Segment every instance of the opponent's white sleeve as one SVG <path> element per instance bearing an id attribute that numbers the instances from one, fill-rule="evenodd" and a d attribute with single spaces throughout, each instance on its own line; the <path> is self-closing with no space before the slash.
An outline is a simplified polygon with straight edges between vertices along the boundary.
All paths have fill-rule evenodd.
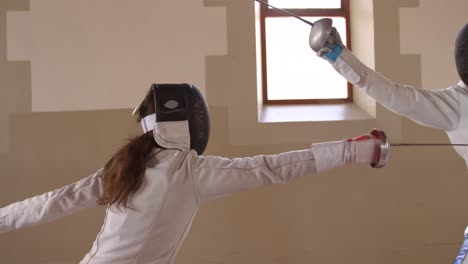
<path id="1" fill-rule="evenodd" d="M 356 85 L 361 88 L 378 102 L 388 109 L 408 118 L 421 125 L 442 129 L 449 131 L 455 129 L 458 124 L 460 117 L 460 106 L 458 93 L 453 89 L 443 89 L 434 91 L 421 89 L 406 85 L 401 85 L 390 81 L 365 65 L 350 52 L 346 47 L 336 61 L 332 65 L 337 71 L 351 83 Z"/>
<path id="2" fill-rule="evenodd" d="M 99 170 L 98 172 L 77 182 L 53 191 L 27 199 L 23 201 L 14 203 L 10 205 L 0 209 L 0 233 L 8 232 L 17 229 L 49 222 L 73 213 L 85 208 L 91 208 L 97 206 L 96 201 L 101 197 L 102 191 L 102 170 Z"/>
<path id="3" fill-rule="evenodd" d="M 316 144 L 312 144 L 311 149 L 292 151 L 275 155 L 260 155 L 252 157 L 230 159 L 213 156 L 197 156 L 192 162 L 192 175 L 201 201 L 212 200 L 230 194 L 260 186 L 272 184 L 283 184 L 300 177 L 307 175 L 313 174 L 340 166 L 350 162 L 355 162 L 354 158 L 349 155 L 349 142 L 341 141 Z"/>

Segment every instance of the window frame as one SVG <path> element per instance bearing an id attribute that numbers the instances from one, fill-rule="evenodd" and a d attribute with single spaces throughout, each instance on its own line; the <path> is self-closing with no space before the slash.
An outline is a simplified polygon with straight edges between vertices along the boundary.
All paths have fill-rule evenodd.
<path id="1" fill-rule="evenodd" d="M 265 26 L 266 18 L 271 17 L 290 17 L 289 15 L 276 9 L 270 8 L 266 5 L 260 3 L 260 25 L 261 45 L 262 87 L 262 101 L 264 105 L 304 104 L 334 104 L 351 103 L 353 100 L 353 93 L 352 86 L 349 82 L 347 83 L 348 97 L 340 99 L 294 99 L 272 100 L 268 99 L 267 63 L 266 52 L 266 28 Z M 346 22 L 346 30 L 347 48 L 351 50 L 350 9 L 349 0 L 341 0 L 341 8 L 337 9 L 299 8 L 301 9 L 282 8 L 301 17 L 306 16 L 333 17 L 343 17 Z M 268 2 L 270 1 L 266 0 L 264 1 Z"/>

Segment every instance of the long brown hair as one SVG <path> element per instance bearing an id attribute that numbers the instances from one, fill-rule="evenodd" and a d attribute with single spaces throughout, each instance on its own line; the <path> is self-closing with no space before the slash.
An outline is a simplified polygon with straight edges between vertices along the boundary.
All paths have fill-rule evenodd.
<path id="1" fill-rule="evenodd" d="M 152 130 L 146 133 L 130 139 L 128 143 L 120 148 L 106 164 L 103 170 L 103 194 L 97 202 L 100 205 L 113 205 L 127 207 L 129 201 L 143 185 L 146 166 L 149 156 L 154 148 L 158 146 L 153 137 Z M 138 123 L 144 117 L 155 112 L 153 95 L 151 89 L 146 96 L 138 113 L 137 119 Z"/>

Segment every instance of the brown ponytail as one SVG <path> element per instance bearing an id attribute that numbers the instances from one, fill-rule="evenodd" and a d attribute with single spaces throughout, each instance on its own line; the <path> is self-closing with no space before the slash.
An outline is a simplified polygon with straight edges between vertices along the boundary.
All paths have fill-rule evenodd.
<path id="1" fill-rule="evenodd" d="M 142 186 L 147 162 L 152 150 L 158 146 L 154 139 L 151 131 L 131 139 L 127 144 L 120 148 L 106 164 L 103 171 L 103 194 L 97 202 L 100 205 L 113 205 L 126 207 L 129 201 Z M 142 106 L 138 113 L 138 123 L 144 117 L 154 112 L 154 99 L 150 91 L 145 98 Z"/>

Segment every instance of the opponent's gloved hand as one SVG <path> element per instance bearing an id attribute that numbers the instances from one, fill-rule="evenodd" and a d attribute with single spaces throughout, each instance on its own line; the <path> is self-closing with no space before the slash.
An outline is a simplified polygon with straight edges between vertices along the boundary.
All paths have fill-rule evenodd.
<path id="1" fill-rule="evenodd" d="M 343 51 L 345 47 L 338 32 L 335 27 L 333 27 L 329 36 L 324 46 L 318 50 L 314 50 L 318 56 L 323 58 L 326 59 L 331 62 L 334 63 Z M 310 34 L 314 34 L 312 30 Z M 311 39 L 314 37 L 312 36 L 309 38 Z"/>

